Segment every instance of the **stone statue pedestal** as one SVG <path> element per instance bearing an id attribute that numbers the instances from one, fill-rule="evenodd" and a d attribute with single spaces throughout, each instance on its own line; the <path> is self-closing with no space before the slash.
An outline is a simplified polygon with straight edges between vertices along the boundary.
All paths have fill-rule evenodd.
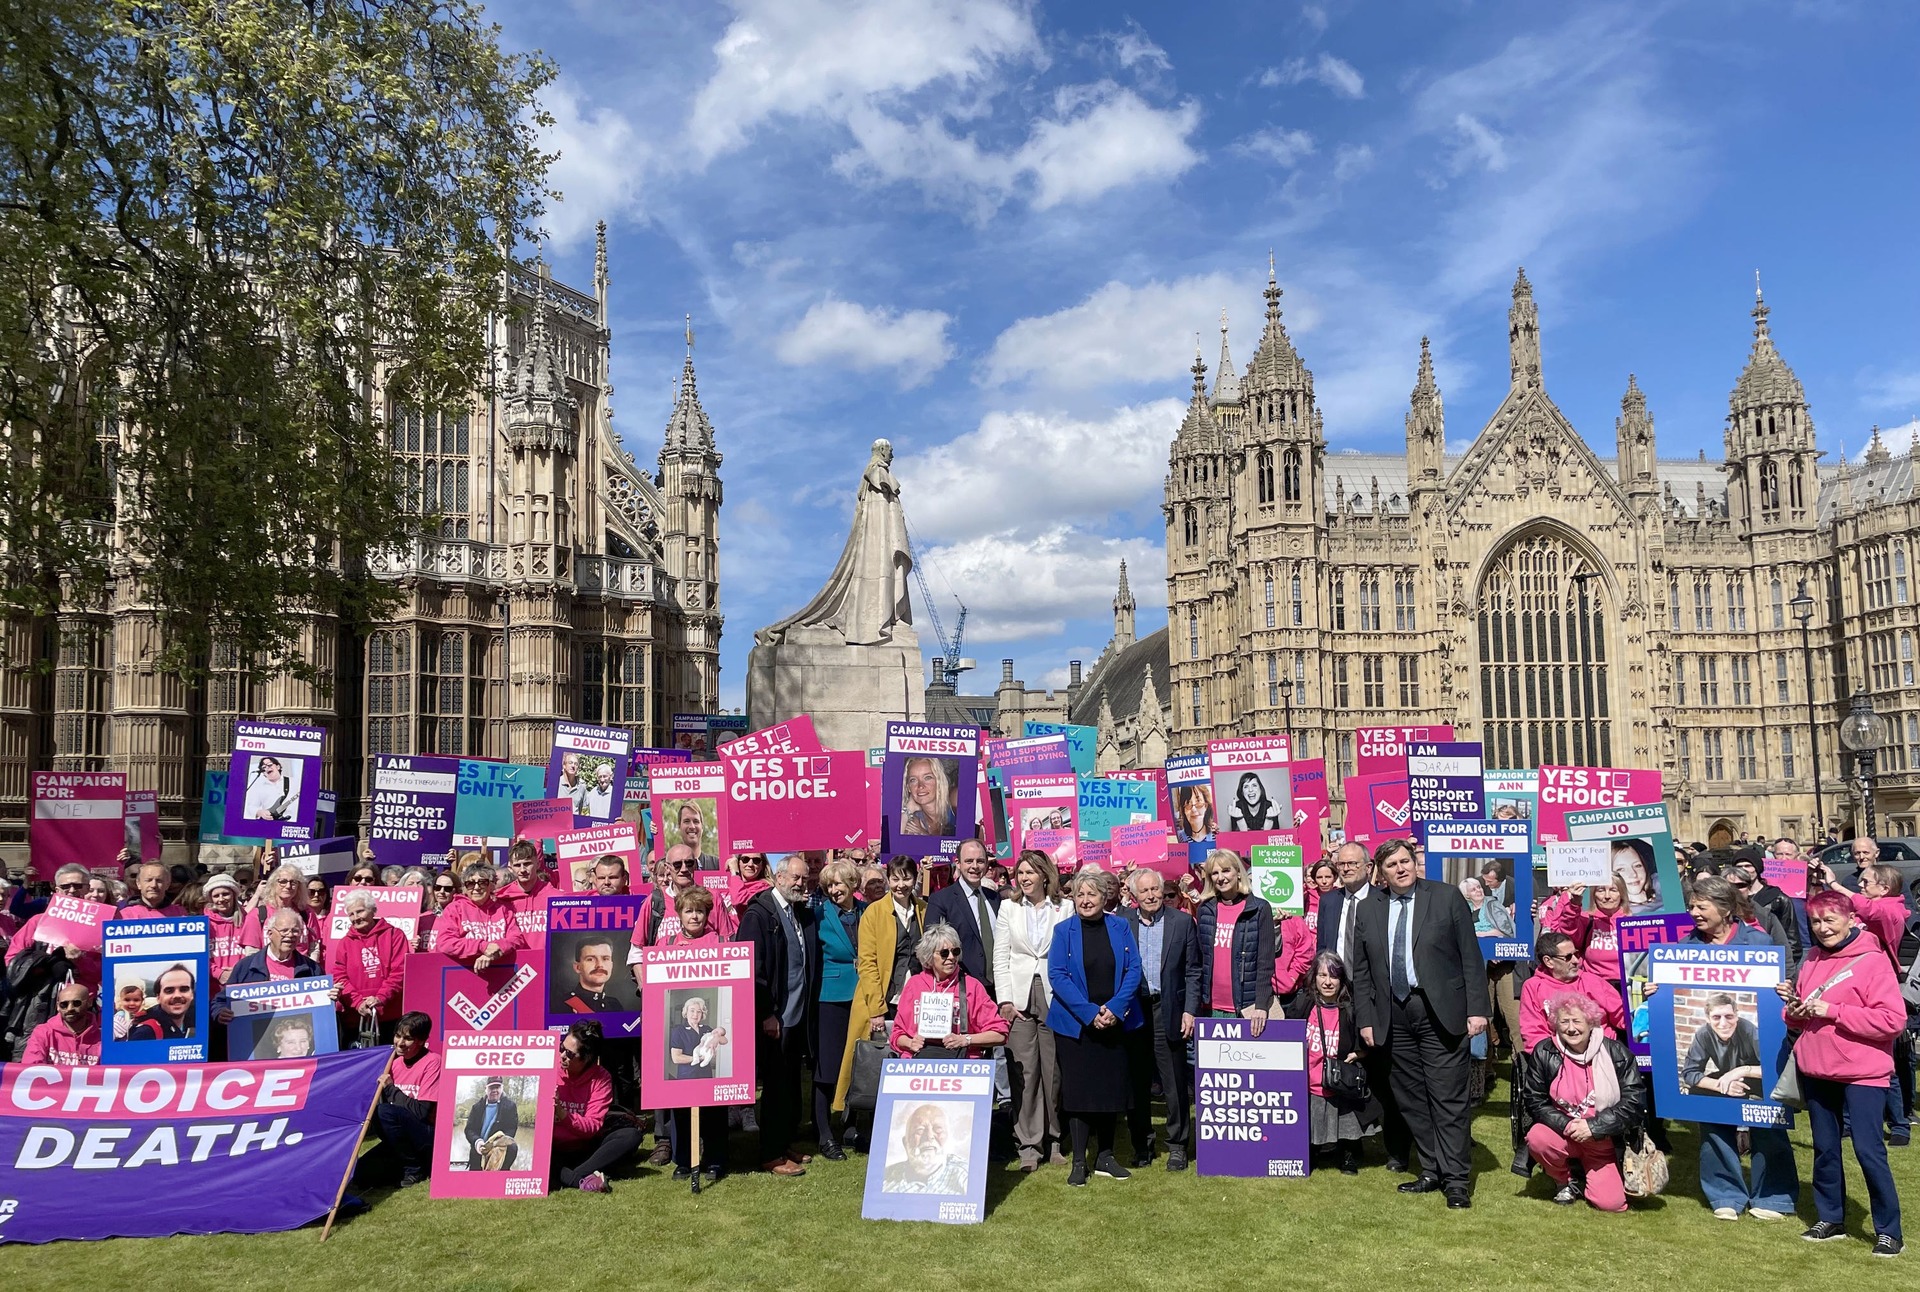
<path id="1" fill-rule="evenodd" d="M 850 646 L 832 629 L 797 626 L 786 629 L 781 642 L 756 644 L 750 651 L 747 688 L 749 724 L 755 731 L 804 713 L 811 715 L 823 747 L 831 749 L 869 749 L 883 746 L 888 721 L 924 721 L 925 666 L 916 635 L 909 625 L 898 625 L 890 642 Z"/>

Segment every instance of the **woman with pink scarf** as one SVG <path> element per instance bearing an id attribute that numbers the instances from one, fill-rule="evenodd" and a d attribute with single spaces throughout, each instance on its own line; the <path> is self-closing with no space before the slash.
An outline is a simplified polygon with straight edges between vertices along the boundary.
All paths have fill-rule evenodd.
<path id="1" fill-rule="evenodd" d="M 1604 1013 L 1590 998 L 1571 990 L 1552 997 L 1545 1007 L 1555 1030 L 1534 1047 L 1523 1070 L 1520 1096 L 1532 1122 L 1525 1139 L 1534 1158 L 1560 1186 L 1552 1201 L 1567 1206 L 1584 1199 L 1597 1209 L 1623 1213 L 1628 1205 L 1618 1158 L 1625 1140 L 1640 1126 L 1647 1104 L 1646 1084 L 1630 1051 L 1603 1031 Z M 1576 1161 L 1585 1167 L 1585 1184 L 1574 1181 L 1571 1167 Z"/>

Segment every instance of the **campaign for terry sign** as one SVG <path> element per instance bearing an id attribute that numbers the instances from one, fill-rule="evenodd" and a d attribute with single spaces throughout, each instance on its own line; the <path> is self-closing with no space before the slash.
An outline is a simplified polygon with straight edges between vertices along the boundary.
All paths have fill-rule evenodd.
<path id="1" fill-rule="evenodd" d="M 1788 1055 L 1786 1028 L 1775 988 L 1785 974 L 1785 950 L 1775 945 L 1684 943 L 1654 944 L 1647 949 L 1650 979 L 1658 989 L 1648 1001 L 1652 1081 L 1656 1102 L 1663 1115 L 1712 1124 L 1783 1127 L 1792 1125 L 1792 1110 L 1770 1097 Z"/>
<path id="2" fill-rule="evenodd" d="M 296 1228 L 327 1214 L 350 1161 L 358 1151 L 363 1124 L 391 1052 L 376 1048 L 291 1061 L 66 1068 L 9 1064 L 0 1070 L 0 1160 L 8 1169 L 0 1178 L 0 1242 L 22 1243 L 221 1232 L 266 1232 Z"/>

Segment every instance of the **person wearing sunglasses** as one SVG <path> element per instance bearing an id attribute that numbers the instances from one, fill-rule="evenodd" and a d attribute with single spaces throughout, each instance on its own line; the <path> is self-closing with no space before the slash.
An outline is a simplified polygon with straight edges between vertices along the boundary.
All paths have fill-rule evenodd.
<path id="1" fill-rule="evenodd" d="M 55 1016 L 36 1027 L 30 1035 L 20 1061 L 24 1065 L 49 1065 L 59 1067 L 82 1067 L 98 1065 L 101 1053 L 101 1034 L 92 991 L 80 983 L 69 980 L 55 992 Z"/>
<path id="2" fill-rule="evenodd" d="M 373 865 L 362 863 L 355 866 L 349 875 L 347 883 L 351 887 L 379 886 L 380 881 L 379 871 Z"/>
<path id="3" fill-rule="evenodd" d="M 497 876 L 492 865 L 477 859 L 461 871 L 462 895 L 455 897 L 435 919 L 433 949 L 438 953 L 449 956 L 481 972 L 528 946 L 512 906 L 495 895 Z"/>
<path id="4" fill-rule="evenodd" d="M 562 1037 L 558 1056 L 560 1077 L 554 1088 L 553 1173 L 558 1185 L 593 1193 L 611 1193 L 606 1171 L 633 1158 L 642 1136 L 632 1115 L 614 1106 L 614 1080 L 599 1060 L 603 1038 L 600 1023 L 588 1020 L 573 1023 Z"/>

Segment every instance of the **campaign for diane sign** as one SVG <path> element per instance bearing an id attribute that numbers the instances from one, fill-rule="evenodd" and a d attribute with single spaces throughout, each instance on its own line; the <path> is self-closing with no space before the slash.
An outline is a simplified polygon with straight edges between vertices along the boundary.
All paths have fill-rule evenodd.
<path id="1" fill-rule="evenodd" d="M 738 754 L 732 745 L 721 753 L 726 789 L 725 852 L 772 851 L 857 847 L 865 842 L 865 754 L 860 751 Z M 976 797 L 969 792 L 961 797 L 971 810 Z M 967 767 L 965 786 L 971 789 L 974 769 Z"/>
<path id="2" fill-rule="evenodd" d="M 1684 899 L 1665 807 L 1657 799 L 1649 804 L 1566 812 L 1563 819 L 1566 837 L 1573 841 L 1606 841 L 1612 849 L 1612 871 L 1621 888 L 1626 911 L 1635 915 L 1683 909 Z"/>
<path id="3" fill-rule="evenodd" d="M 513 804 L 543 798 L 546 769 L 537 766 L 460 759 L 452 846 L 458 848 L 506 848 L 514 834 Z"/>
<path id="4" fill-rule="evenodd" d="M 512 1198 L 545 1196 L 548 1186 L 559 1034 L 551 1032 L 454 1032 L 442 1037 L 443 1072 L 437 1110 L 430 1190 L 431 1198 Z"/>
<path id="5" fill-rule="evenodd" d="M 281 840 L 303 840 L 315 838 L 324 735 L 320 728 L 241 720 L 235 723 L 227 790 L 225 834 Z"/>
<path id="6" fill-rule="evenodd" d="M 640 842 L 637 826 L 630 822 L 616 822 L 560 833 L 555 839 L 555 853 L 561 888 L 574 892 L 590 892 L 592 871 L 601 856 L 613 855 L 621 858 L 630 884 L 641 871 Z"/>
<path id="7" fill-rule="evenodd" d="M 1479 742 L 1412 742 L 1407 745 L 1408 808 L 1413 821 L 1461 821 L 1485 819 L 1481 746 Z"/>
<path id="8" fill-rule="evenodd" d="M 634 1035 L 642 1017 L 637 989 L 627 967 L 634 934 L 647 898 L 623 894 L 619 895 L 550 895 L 547 899 L 547 978 L 545 1014 L 548 1027 L 562 1027 L 584 1018 L 599 1021 L 606 1037 L 619 1038 Z"/>
<path id="9" fill-rule="evenodd" d="M 234 1016 L 227 1025 L 229 1056 L 257 1060 L 297 1059 L 339 1050 L 335 1008 L 330 995 L 335 981 L 328 976 L 244 984 L 225 988 L 222 996 Z"/>
<path id="10" fill-rule="evenodd" d="M 556 722 L 545 790 L 548 798 L 570 797 L 575 815 L 587 821 L 607 821 L 617 818 L 623 809 L 631 736 L 623 729 L 568 722 Z"/>
<path id="11" fill-rule="evenodd" d="M 32 877 L 50 882 L 60 865 L 75 864 L 90 867 L 112 860 L 124 844 L 125 778 L 124 773 L 32 772 L 31 777 L 32 801 L 28 840 Z"/>
<path id="12" fill-rule="evenodd" d="M 1783 979 L 1785 951 L 1779 946 L 1713 945 L 1690 942 L 1649 946 L 1649 975 L 1657 989 L 1648 1001 L 1652 1078 L 1656 1104 L 1663 1116 L 1713 1124 L 1786 1127 L 1792 1124 L 1792 1111 L 1769 1096 L 1789 1052 L 1780 1002 L 1774 988 Z"/>
<path id="13" fill-rule="evenodd" d="M 963 841 L 974 837 L 980 733 L 976 726 L 891 722 L 887 723 L 882 788 L 882 809 L 892 853 L 920 857 L 951 857 Z"/>
<path id="14" fill-rule="evenodd" d="M 869 1155 L 862 1218 L 961 1224 L 979 1223 L 984 1217 L 988 1148 L 994 1081 L 994 1062 L 988 1059 L 887 1058 L 883 1064 L 874 1120 L 874 1150 Z"/>
<path id="15" fill-rule="evenodd" d="M 1538 834 L 1541 844 L 1573 838 L 1564 817 L 1571 811 L 1659 804 L 1663 801 L 1660 771 L 1547 765 L 1539 769 Z"/>
<path id="16" fill-rule="evenodd" d="M 753 1103 L 755 1062 L 754 985 L 751 943 L 718 943 L 703 945 L 645 947 L 641 959 L 643 1034 L 641 1050 L 641 1101 L 648 1108 L 686 1108 Z"/>
<path id="17" fill-rule="evenodd" d="M 1480 887 L 1483 897 L 1476 914 L 1475 930 L 1484 959 L 1525 962 L 1532 959 L 1534 931 L 1530 823 L 1517 821 L 1448 821 L 1420 823 L 1419 833 L 1426 852 L 1426 878 L 1461 889 L 1468 879 Z M 1498 873 L 1492 881 L 1486 877 L 1490 869 Z"/>
<path id="18" fill-rule="evenodd" d="M 1649 1002 L 1652 980 L 1647 950 L 1655 944 L 1681 942 L 1695 927 L 1691 916 L 1684 914 L 1655 914 L 1638 916 L 1622 915 L 1614 921 L 1612 933 L 1619 958 L 1622 995 L 1629 1021 L 1629 1037 L 1623 1038 L 1642 1069 L 1650 1069 Z M 1596 925 L 1594 936 L 1597 940 L 1603 934 Z"/>
<path id="19" fill-rule="evenodd" d="M 1309 1087 L 1305 1021 L 1270 1019 L 1257 1037 L 1251 1034 L 1251 1022 L 1238 1018 L 1195 1020 L 1197 1167 L 1199 1175 L 1302 1178 L 1309 1173 Z"/>
<path id="20" fill-rule="evenodd" d="M 1293 841 L 1289 736 L 1276 735 L 1209 741 L 1208 748 L 1214 803 L 1219 814 L 1218 845 L 1245 855 L 1257 844 Z"/>
<path id="21" fill-rule="evenodd" d="M 375 861 L 381 865 L 411 866 L 441 863 L 452 845 L 461 759 L 441 757 L 401 757 L 381 755 L 376 756 L 368 818 L 368 839 Z"/>
<path id="22" fill-rule="evenodd" d="M 171 919 L 117 920 L 106 923 L 103 940 L 102 1012 L 112 1011 L 102 1024 L 102 1061 L 109 1064 L 197 1063 L 207 1059 L 210 1032 L 209 925 L 203 916 Z"/>
<path id="23" fill-rule="evenodd" d="M 650 772 L 656 859 L 664 858 L 668 849 L 681 843 L 693 848 L 700 869 L 719 869 L 719 842 L 724 832 L 726 773 L 721 763 L 695 763 L 674 767 L 657 767 Z"/>
<path id="24" fill-rule="evenodd" d="M 360 1145 L 362 1127 L 392 1053 L 384 1048 L 282 1062 L 64 1068 L 7 1064 L 0 1072 L 0 1162 L 9 1168 L 0 1184 L 0 1242 L 26 1243 L 220 1232 L 259 1233 L 297 1228 L 326 1214 Z"/>

